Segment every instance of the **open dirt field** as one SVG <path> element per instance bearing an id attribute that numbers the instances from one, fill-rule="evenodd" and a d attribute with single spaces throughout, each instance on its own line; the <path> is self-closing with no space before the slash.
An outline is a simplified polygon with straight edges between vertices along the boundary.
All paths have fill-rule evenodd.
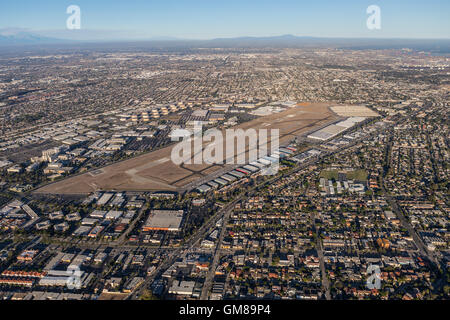
<path id="1" fill-rule="evenodd" d="M 365 106 L 334 106 L 330 109 L 337 114 L 344 117 L 375 117 L 379 116 L 376 112 L 372 110 Z"/>
<path id="2" fill-rule="evenodd" d="M 36 193 L 63 194 L 85 194 L 97 191 L 175 191 L 199 178 L 207 176 L 223 168 L 224 166 L 207 164 L 199 165 L 190 165 L 186 164 L 181 166 L 175 165 L 171 160 L 171 156 L 173 145 L 162 149 L 102 168 L 94 173 L 87 173 L 72 177 L 46 186 L 36 191 Z M 238 126 L 233 129 L 280 129 L 280 145 L 285 144 L 297 136 L 313 129 L 324 125 L 337 119 L 336 115 L 330 111 L 328 103 L 312 104 L 303 103 L 280 113 L 264 116 Z M 204 142 L 204 147 L 209 143 Z"/>

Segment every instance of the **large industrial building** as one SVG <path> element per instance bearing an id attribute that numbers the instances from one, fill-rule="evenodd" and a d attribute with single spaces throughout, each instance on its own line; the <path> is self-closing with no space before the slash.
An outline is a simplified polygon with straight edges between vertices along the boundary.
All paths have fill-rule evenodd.
<path id="1" fill-rule="evenodd" d="M 332 125 L 330 125 L 307 136 L 310 139 L 324 141 L 326 141 L 337 136 L 342 133 L 346 131 L 354 126 L 358 123 L 362 122 L 367 119 L 363 117 L 352 117 L 345 120 Z"/>
<path id="2" fill-rule="evenodd" d="M 181 230 L 181 226 L 184 214 L 184 210 L 152 210 L 146 222 L 143 227 L 143 231 L 166 231 L 177 232 Z"/>

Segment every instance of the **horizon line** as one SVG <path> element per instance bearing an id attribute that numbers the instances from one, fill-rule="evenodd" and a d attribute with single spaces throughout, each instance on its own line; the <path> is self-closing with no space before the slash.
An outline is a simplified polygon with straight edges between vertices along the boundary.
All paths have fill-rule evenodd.
<path id="1" fill-rule="evenodd" d="M 63 37 L 55 37 L 39 34 L 41 32 L 47 32 L 51 31 L 56 32 L 73 32 L 77 32 L 80 30 L 65 30 L 67 29 L 49 30 L 33 31 L 29 29 L 10 27 L 6 28 L 0 28 L 0 32 L 8 30 L 20 30 L 24 33 L 29 33 L 30 35 L 39 36 L 50 41 L 79 42 L 99 42 L 103 43 L 108 42 L 174 42 L 187 41 L 196 42 L 220 40 L 253 39 L 265 39 L 289 37 L 296 38 L 325 39 L 323 40 L 423 40 L 429 41 L 436 40 L 450 40 L 450 37 L 419 37 L 387 36 L 381 37 L 373 36 L 325 36 L 303 35 L 288 34 L 270 35 L 263 35 L 259 36 L 251 35 L 229 36 L 222 37 L 220 36 L 204 38 L 194 38 L 170 36 L 159 36 L 159 35 L 144 37 L 137 37 L 135 38 L 129 37 L 105 39 L 75 39 Z M 118 31 L 110 30 L 86 29 L 84 30 L 88 32 L 116 32 Z M 15 34 L 2 37 L 14 37 Z"/>

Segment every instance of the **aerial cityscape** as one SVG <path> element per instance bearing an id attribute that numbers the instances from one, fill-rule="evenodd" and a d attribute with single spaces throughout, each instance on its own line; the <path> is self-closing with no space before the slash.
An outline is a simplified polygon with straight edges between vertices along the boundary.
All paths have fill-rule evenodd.
<path id="1" fill-rule="evenodd" d="M 217 300 L 448 300 L 450 296 L 449 100 L 450 94 L 450 40 L 366 40 L 305 38 L 292 35 L 247 38 L 97 42 L 52 41 L 21 35 L 0 37 L 0 300 L 159 300 L 194 301 Z"/>

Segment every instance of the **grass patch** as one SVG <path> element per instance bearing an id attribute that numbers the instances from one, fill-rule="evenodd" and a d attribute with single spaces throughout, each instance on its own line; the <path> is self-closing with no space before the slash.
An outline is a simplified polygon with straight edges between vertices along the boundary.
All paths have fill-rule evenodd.
<path id="1" fill-rule="evenodd" d="M 366 171 L 367 170 L 359 169 L 361 170 L 356 170 L 347 174 L 348 179 L 355 180 L 363 181 L 367 181 L 368 175 Z"/>
<path id="2" fill-rule="evenodd" d="M 325 170 L 321 172 L 320 177 L 329 180 L 335 179 L 336 181 L 338 177 L 338 170 Z"/>
<path id="3" fill-rule="evenodd" d="M 360 170 L 357 170 L 346 172 L 347 178 L 349 180 L 367 181 L 368 174 L 367 174 L 366 170 L 362 169 L 358 169 Z M 338 178 L 339 171 L 337 170 L 323 170 L 320 175 L 321 178 L 324 178 L 328 180 L 333 180 L 331 179 L 337 180 Z"/>

